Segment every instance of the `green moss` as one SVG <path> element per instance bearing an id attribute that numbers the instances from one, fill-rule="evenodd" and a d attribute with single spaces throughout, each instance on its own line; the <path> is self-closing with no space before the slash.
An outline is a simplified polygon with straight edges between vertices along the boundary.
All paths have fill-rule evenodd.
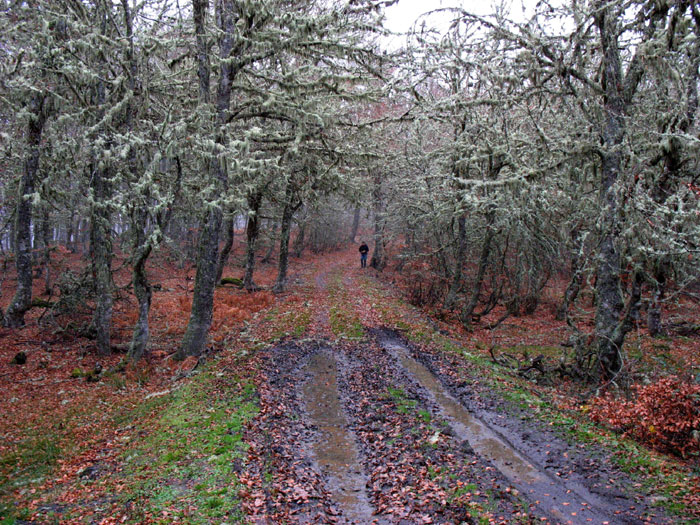
<path id="1" fill-rule="evenodd" d="M 208 523 L 225 517 L 227 522 L 243 521 L 237 494 L 235 464 L 241 464 L 245 459 L 248 446 L 242 439 L 243 426 L 258 412 L 254 386 L 232 377 L 219 377 L 205 370 L 188 385 L 165 397 L 156 422 L 143 428 L 147 435 L 133 448 L 123 452 L 125 466 L 123 475 L 128 486 L 121 497 L 139 511 L 134 516 L 149 514 L 158 515 L 163 509 L 195 507 L 199 509 L 198 516 L 186 515 L 188 523 Z"/>

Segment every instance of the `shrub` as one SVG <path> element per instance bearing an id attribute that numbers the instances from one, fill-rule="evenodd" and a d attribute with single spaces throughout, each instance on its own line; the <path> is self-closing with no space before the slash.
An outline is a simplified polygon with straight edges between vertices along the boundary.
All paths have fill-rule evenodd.
<path id="1" fill-rule="evenodd" d="M 668 376 L 648 385 L 633 385 L 633 396 L 631 400 L 620 399 L 609 394 L 596 398 L 591 405 L 590 415 L 593 420 L 607 425 L 659 451 L 672 453 L 685 457 L 689 454 L 700 452 L 700 385 L 683 380 L 676 376 Z"/>

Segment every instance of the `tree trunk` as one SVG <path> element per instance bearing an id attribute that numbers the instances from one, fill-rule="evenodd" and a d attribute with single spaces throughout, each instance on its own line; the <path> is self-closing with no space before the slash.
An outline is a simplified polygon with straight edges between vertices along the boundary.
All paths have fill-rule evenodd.
<path id="1" fill-rule="evenodd" d="M 106 167 L 98 160 L 101 152 L 95 148 L 92 153 L 93 159 L 90 168 L 89 188 L 91 205 L 90 210 L 89 251 L 95 297 L 95 306 L 90 331 L 95 334 L 98 353 L 105 355 L 111 353 L 111 324 L 113 304 L 113 284 L 111 268 L 112 258 L 111 222 L 112 216 L 109 201 L 112 189 Z M 97 108 L 96 122 L 101 122 L 105 114 L 107 97 L 105 75 L 100 75 L 95 86 L 95 104 Z M 101 35 L 106 36 L 109 15 L 106 5 L 100 5 Z M 100 129 L 106 135 L 108 130 Z M 110 140 L 107 135 L 106 140 L 109 145 Z"/>
<path id="2" fill-rule="evenodd" d="M 461 288 L 463 271 L 464 260 L 466 256 L 467 241 L 466 228 L 466 218 L 462 214 L 458 219 L 458 244 L 455 256 L 455 262 L 452 279 L 452 283 L 444 302 L 443 307 L 450 311 L 455 305 L 459 289 Z"/>
<path id="3" fill-rule="evenodd" d="M 686 104 L 683 118 L 678 125 L 678 130 L 684 134 L 695 124 L 696 116 L 699 103 L 698 90 L 698 77 L 700 73 L 700 14 L 696 9 L 693 16 L 694 20 L 695 44 L 689 57 L 688 68 L 684 77 L 684 81 L 686 85 Z M 662 319 L 662 306 L 665 295 L 667 283 L 671 270 L 671 264 L 667 257 L 662 256 L 659 260 L 655 261 L 653 272 L 654 288 L 647 312 L 647 324 L 650 335 L 655 337 L 664 334 Z M 672 136 L 663 152 L 665 159 L 665 170 L 660 180 L 653 190 L 652 197 L 657 204 L 664 205 L 671 192 L 671 183 L 681 180 L 680 172 L 683 163 L 682 144 L 678 137 Z"/>
<path id="4" fill-rule="evenodd" d="M 384 269 L 386 265 L 385 246 L 384 231 L 383 198 L 381 188 L 381 177 L 377 174 L 374 178 L 373 196 L 374 214 L 374 248 L 370 262 L 370 266 L 380 271 Z"/>
<path id="5" fill-rule="evenodd" d="M 259 234 L 259 211 L 262 201 L 262 192 L 257 191 L 248 196 L 249 214 L 246 230 L 247 240 L 246 267 L 243 282 L 243 287 L 249 291 L 253 291 L 257 289 L 253 279 L 255 263 L 255 257 L 256 245 Z"/>
<path id="6" fill-rule="evenodd" d="M 223 273 L 224 268 L 226 265 L 233 246 L 235 232 L 234 231 L 235 215 L 232 213 L 226 217 L 223 227 L 225 236 L 224 244 L 218 258 L 216 277 L 216 282 L 220 283 Z"/>
<path id="7" fill-rule="evenodd" d="M 469 300 L 461 312 L 460 317 L 462 324 L 467 328 L 471 328 L 472 320 L 475 308 L 478 304 L 485 274 L 488 267 L 488 263 L 491 250 L 491 245 L 493 237 L 493 233 L 489 224 L 487 228 L 481 252 L 477 274 L 474 282 Z"/>
<path id="8" fill-rule="evenodd" d="M 145 230 L 148 213 L 138 206 L 133 212 L 133 222 L 132 229 L 134 237 L 133 247 L 135 255 L 135 259 L 133 263 L 132 276 L 134 292 L 138 302 L 138 319 L 133 332 L 132 339 L 127 356 L 130 361 L 136 362 L 144 356 L 149 338 L 149 324 L 148 317 L 150 309 L 152 296 L 152 289 L 147 277 L 145 266 L 152 249 L 151 243 L 146 240 Z"/>
<path id="9" fill-rule="evenodd" d="M 32 199 L 39 170 L 41 137 L 46 119 L 45 105 L 46 96 L 42 94 L 35 94 L 31 99 L 29 109 L 30 113 L 27 131 L 27 154 L 24 165 L 23 175 L 20 181 L 17 202 L 14 231 L 15 259 L 17 274 L 17 287 L 16 292 L 6 312 L 4 323 L 7 327 L 14 328 L 24 325 L 24 315 L 31 306 L 33 277 L 32 272 L 31 231 Z"/>
<path id="10" fill-rule="evenodd" d="M 669 271 L 668 265 L 666 261 L 659 261 L 653 275 L 654 279 L 654 287 L 648 308 L 647 315 L 647 325 L 649 333 L 653 338 L 664 334 L 662 322 L 662 306 L 666 290 L 667 278 Z"/>
<path id="11" fill-rule="evenodd" d="M 107 203 L 111 190 L 106 174 L 102 168 L 95 168 L 91 181 L 91 191 L 94 203 L 91 210 L 90 250 L 94 287 L 96 295 L 96 304 L 91 327 L 95 334 L 98 351 L 102 355 L 111 353 L 111 323 L 113 303 L 113 285 L 111 268 L 112 256 L 112 249 L 110 212 Z"/>
<path id="12" fill-rule="evenodd" d="M 17 219 L 16 214 L 14 220 L 10 220 L 9 230 L 10 228 L 9 235 L 9 249 L 12 253 L 17 254 L 18 249 L 17 248 Z"/>
<path id="13" fill-rule="evenodd" d="M 564 294 L 562 302 L 557 311 L 556 320 L 562 321 L 565 320 L 570 306 L 576 299 L 580 291 L 583 279 L 582 262 L 583 238 L 579 229 L 575 228 L 571 233 L 574 251 L 573 249 L 570 271 L 571 271 L 571 279 Z"/>
<path id="14" fill-rule="evenodd" d="M 620 285 L 620 256 L 617 244 L 619 232 L 618 202 L 616 192 L 616 183 L 620 175 L 622 159 L 619 148 L 625 136 L 625 125 L 624 121 L 626 106 L 621 90 L 623 82 L 617 35 L 617 22 L 610 7 L 601 5 L 596 18 L 603 54 L 603 74 L 605 91 L 604 100 L 604 123 L 602 131 L 604 147 L 602 158 L 601 180 L 599 185 L 602 214 L 602 235 L 599 246 L 596 287 L 597 300 L 595 322 L 595 331 L 598 359 L 605 375 L 609 377 L 616 375 L 620 371 L 622 364 L 621 345 L 624 339 L 624 334 L 619 325 L 623 306 Z"/>
<path id="15" fill-rule="evenodd" d="M 200 355 L 206 344 L 206 338 L 212 321 L 214 292 L 216 284 L 216 264 L 218 248 L 219 232 L 222 220 L 220 209 L 212 208 L 208 213 L 203 225 L 198 245 L 197 266 L 192 306 L 188 325 L 180 347 L 176 355 L 176 359 L 181 360 L 190 355 Z"/>
<path id="16" fill-rule="evenodd" d="M 628 107 L 644 74 L 644 61 L 639 51 L 644 45 L 639 43 L 626 73 L 623 77 L 618 38 L 620 13 L 615 11 L 619 7 L 604 0 L 599 0 L 596 5 L 595 23 L 599 32 L 602 53 L 603 115 L 601 166 L 601 179 L 599 185 L 599 197 L 602 211 L 601 222 L 602 233 L 599 246 L 596 287 L 597 302 L 596 307 L 595 332 L 598 361 L 603 377 L 614 377 L 621 371 L 623 362 L 622 345 L 629 328 L 627 321 L 621 317 L 623 305 L 620 277 L 621 267 L 619 246 L 620 221 L 616 188 L 622 166 L 622 154 L 621 149 L 626 133 L 625 122 Z M 654 5 L 650 12 L 648 25 L 645 29 L 644 39 L 652 38 L 656 30 L 656 25 L 668 14 L 669 4 L 661 3 Z"/>
<path id="17" fill-rule="evenodd" d="M 360 217 L 360 213 L 361 211 L 359 207 L 356 207 L 354 211 L 352 227 L 350 238 L 350 243 L 354 243 L 356 238 L 359 227 Z"/>
<path id="18" fill-rule="evenodd" d="M 275 246 L 275 241 L 274 236 L 278 226 L 278 225 L 275 221 L 272 226 L 272 232 L 270 240 L 270 244 L 268 250 L 264 256 L 261 261 L 263 264 L 267 263 L 271 260 L 272 256 Z"/>
<path id="19" fill-rule="evenodd" d="M 192 307 L 188 324 L 182 343 L 176 355 L 176 359 L 183 359 L 189 355 L 200 355 L 204 349 L 213 314 L 213 304 L 214 292 L 217 282 L 219 237 L 222 223 L 222 211 L 217 207 L 211 206 L 206 215 L 201 231 L 197 255 L 197 269 Z M 219 32 L 220 71 L 216 103 L 216 127 L 221 130 L 227 121 L 230 104 L 232 85 L 235 74 L 233 62 L 230 58 L 237 32 L 233 18 L 233 6 L 231 0 L 224 0 L 216 3 L 216 16 Z M 193 16 L 195 27 L 198 68 L 199 90 L 199 99 L 201 106 L 208 106 L 210 102 L 210 79 L 209 46 L 206 36 L 206 10 L 209 3 L 205 0 L 193 0 Z M 228 188 L 228 175 L 224 159 L 214 158 L 208 163 L 208 171 L 214 184 L 217 197 Z M 217 144 L 223 144 L 227 138 L 219 133 L 216 138 Z"/>
<path id="20" fill-rule="evenodd" d="M 305 245 L 306 222 L 301 222 L 303 223 L 298 223 L 298 233 L 293 244 L 292 251 L 295 258 L 300 258 L 303 252 Z"/>
<path id="21" fill-rule="evenodd" d="M 295 207 L 292 203 L 292 192 L 291 184 L 288 184 L 285 193 L 285 204 L 281 220 L 280 242 L 278 268 L 278 275 L 273 288 L 273 293 L 280 293 L 285 290 L 287 283 L 288 259 L 289 243 L 292 221 L 294 213 L 302 203 L 298 203 Z"/>
<path id="22" fill-rule="evenodd" d="M 138 201 L 132 208 L 129 227 L 132 233 L 133 244 L 132 277 L 133 289 L 138 302 L 138 318 L 133 332 L 132 339 L 127 356 L 130 361 L 136 362 L 142 358 L 146 351 L 146 347 L 149 339 L 149 322 L 148 317 L 151 305 L 152 291 L 146 272 L 146 263 L 153 247 L 151 240 L 147 239 L 146 232 L 149 225 L 149 212 L 147 207 Z M 129 87 L 135 94 L 138 90 L 137 81 L 138 68 L 134 51 L 133 34 L 133 21 L 128 0 L 122 0 L 122 5 L 126 31 L 126 36 L 129 41 L 129 48 L 127 58 L 129 65 Z M 134 102 L 130 101 L 127 106 L 125 127 L 131 132 L 133 122 L 136 116 L 136 107 Z M 138 180 L 137 171 L 138 171 L 135 151 L 133 147 L 129 151 L 129 171 L 133 180 Z M 149 203 L 150 196 L 147 187 L 143 197 L 144 203 Z M 154 233 L 160 234 L 160 229 Z"/>
<path id="23" fill-rule="evenodd" d="M 69 219 L 67 223 L 66 242 L 66 246 L 69 251 L 73 254 L 77 252 L 77 239 L 79 231 L 79 226 L 77 233 L 75 230 L 75 226 L 76 214 L 75 210 L 71 210 L 71 214 Z"/>
<path id="24" fill-rule="evenodd" d="M 41 234 L 43 241 L 43 259 L 44 283 L 44 294 L 49 295 L 51 291 L 50 253 L 51 235 L 51 230 L 49 212 L 48 206 L 45 206 L 42 214 L 41 229 Z"/>

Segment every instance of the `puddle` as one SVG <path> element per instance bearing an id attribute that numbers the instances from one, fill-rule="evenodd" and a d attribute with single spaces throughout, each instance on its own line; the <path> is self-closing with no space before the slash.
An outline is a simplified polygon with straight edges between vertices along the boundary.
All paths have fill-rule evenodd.
<path id="1" fill-rule="evenodd" d="M 617 523 L 612 510 L 608 511 L 601 510 L 608 506 L 582 486 L 577 484 L 566 486 L 564 481 L 551 478 L 510 445 L 482 421 L 465 409 L 463 405 L 456 400 L 430 370 L 410 356 L 407 347 L 398 340 L 390 336 L 380 336 L 379 343 L 386 350 L 390 352 L 427 392 L 437 406 L 439 414 L 448 422 L 457 440 L 462 442 L 466 440 L 477 455 L 485 458 L 507 478 L 520 492 L 537 505 L 539 509 L 558 522 L 575 524 L 606 523 Z"/>
<path id="2" fill-rule="evenodd" d="M 307 369 L 312 377 L 304 384 L 303 391 L 307 411 L 318 430 L 319 439 L 313 444 L 313 453 L 322 472 L 328 481 L 329 489 L 342 514 L 348 521 L 356 523 L 370 523 L 373 519 L 373 509 L 365 493 L 366 479 L 363 473 L 353 435 L 347 428 L 347 423 L 339 398 L 337 382 L 337 362 L 333 357 L 325 352 L 319 352 L 311 357 Z"/>

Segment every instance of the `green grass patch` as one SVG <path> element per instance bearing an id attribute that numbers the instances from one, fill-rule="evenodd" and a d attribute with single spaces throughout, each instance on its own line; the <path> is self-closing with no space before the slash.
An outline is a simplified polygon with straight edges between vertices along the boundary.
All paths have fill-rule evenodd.
<path id="1" fill-rule="evenodd" d="M 272 331 L 272 340 L 277 340 L 286 337 L 290 337 L 299 338 L 307 331 L 311 321 L 311 310 L 308 304 L 304 304 L 300 309 L 298 304 L 294 310 L 279 312 L 276 308 L 268 314 L 265 319 L 273 323 L 275 327 Z"/>
<path id="2" fill-rule="evenodd" d="M 347 309 L 333 305 L 330 309 L 329 318 L 331 329 L 336 336 L 347 339 L 354 340 L 360 340 L 364 338 L 364 329 L 360 320 L 356 317 Z"/>
<path id="3" fill-rule="evenodd" d="M 147 434 L 134 448 L 123 451 L 124 462 L 122 499 L 134 508 L 131 518 L 136 521 L 147 515 L 157 515 L 166 510 L 190 523 L 243 522 L 244 517 L 239 507 L 236 465 L 242 465 L 246 458 L 247 445 L 242 438 L 243 425 L 258 412 L 255 389 L 252 384 L 205 370 L 193 379 L 191 383 L 161 399 L 162 407 L 155 422 L 140 425 Z M 196 514 L 188 513 L 187 508 L 197 508 Z"/>
<path id="4" fill-rule="evenodd" d="M 14 491 L 23 489 L 29 486 L 40 484 L 55 468 L 62 451 L 58 444 L 59 436 L 51 431 L 41 434 L 34 432 L 16 445 L 12 451 L 0 457 L 0 525 L 12 525 L 20 520 L 27 520 L 31 514 L 29 510 L 13 505 L 11 497 Z"/>
<path id="5" fill-rule="evenodd" d="M 26 485 L 39 483 L 48 474 L 53 470 L 61 454 L 61 450 L 58 444 L 59 437 L 51 432 L 46 433 L 30 435 L 15 446 L 14 450 L 0 457 L 0 494 L 3 498 L 13 491 Z"/>
<path id="6" fill-rule="evenodd" d="M 404 389 L 388 387 L 387 389 L 389 397 L 393 400 L 396 405 L 396 412 L 402 414 L 409 414 L 414 412 L 418 404 L 416 400 L 407 398 Z"/>

